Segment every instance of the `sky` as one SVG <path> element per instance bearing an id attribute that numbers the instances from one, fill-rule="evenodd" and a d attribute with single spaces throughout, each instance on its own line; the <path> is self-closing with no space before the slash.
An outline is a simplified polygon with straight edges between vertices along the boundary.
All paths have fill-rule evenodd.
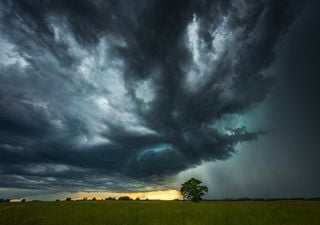
<path id="1" fill-rule="evenodd" d="M 199 178 L 210 189 L 205 198 L 241 198 L 320 197 L 319 131 L 320 121 L 319 58 L 320 46 L 320 2 L 315 0 L 304 1 L 300 0 L 186 0 L 182 1 L 156 0 L 89 0 L 14 0 L 1 0 L 0 8 L 0 198 L 56 199 L 67 196 L 78 197 L 128 194 L 134 197 L 167 199 L 180 197 L 178 191 L 181 184 L 191 177 Z"/>

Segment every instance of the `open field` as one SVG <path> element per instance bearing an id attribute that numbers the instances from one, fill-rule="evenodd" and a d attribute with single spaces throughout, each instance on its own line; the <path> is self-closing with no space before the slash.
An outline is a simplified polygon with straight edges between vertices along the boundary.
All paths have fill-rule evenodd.
<path id="1" fill-rule="evenodd" d="M 184 201 L 82 201 L 60 202 L 40 202 L 6 203 L 0 203 L 0 224 L 3 225 L 92 225 L 143 225 L 147 224 L 158 225 L 176 225 L 181 224 L 200 225 L 298 225 L 320 225 L 320 201 L 292 201 L 263 201 L 259 202 L 255 201 L 216 201 L 195 203 Z"/>

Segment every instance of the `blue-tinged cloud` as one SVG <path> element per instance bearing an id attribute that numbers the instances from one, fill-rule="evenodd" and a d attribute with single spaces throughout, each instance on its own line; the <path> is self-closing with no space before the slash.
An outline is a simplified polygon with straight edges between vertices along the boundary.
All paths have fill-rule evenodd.
<path id="1" fill-rule="evenodd" d="M 284 1 L 169 1 L 70 1 L 43 1 L 19 0 L 1 2 L 1 45 L 6 46 L 7 53 L 1 63 L 0 74 L 0 175 L 5 178 L 0 180 L 0 186 L 28 188 L 43 187 L 79 189 L 91 187 L 110 188 L 130 188 L 130 185 L 115 185 L 116 180 L 132 181 L 132 189 L 140 188 L 142 182 L 154 182 L 162 185 L 163 178 L 199 164 L 204 161 L 224 160 L 232 156 L 238 143 L 257 139 L 262 131 L 247 131 L 244 124 L 229 124 L 223 127 L 220 122 L 225 117 L 242 115 L 264 100 L 275 81 L 261 74 L 274 59 L 274 48 L 293 19 L 292 6 Z"/>

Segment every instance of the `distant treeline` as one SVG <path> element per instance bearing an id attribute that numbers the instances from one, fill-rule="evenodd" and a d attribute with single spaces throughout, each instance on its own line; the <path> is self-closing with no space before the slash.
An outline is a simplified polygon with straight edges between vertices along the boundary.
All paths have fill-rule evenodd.
<path id="1" fill-rule="evenodd" d="M 320 201 L 320 197 L 305 198 L 299 197 L 301 198 L 234 198 L 214 199 L 203 199 L 203 201 L 276 201 L 291 200 L 295 200 L 314 201 Z M 133 199 L 128 196 L 122 196 L 118 198 L 114 197 L 108 197 L 100 200 L 113 201 L 119 200 L 122 201 L 133 201 L 131 200 L 140 201 L 149 201 L 149 199 L 143 199 L 137 198 Z M 95 201 L 97 200 L 94 196 L 91 200 L 86 197 L 82 198 L 84 199 L 78 199 L 75 201 Z M 12 200 L 8 199 L 0 199 L 0 202 L 9 202 Z M 64 200 L 66 201 L 72 201 L 72 198 L 69 197 Z M 175 199 L 171 201 L 186 201 L 188 200 L 183 200 Z M 31 202 L 41 202 L 41 200 L 31 200 Z M 22 199 L 21 202 L 26 202 L 26 199 Z M 61 201 L 58 199 L 56 199 L 56 201 Z M 159 199 L 155 201 L 159 201 L 161 199 Z"/>
<path id="2" fill-rule="evenodd" d="M 140 201 L 140 200 L 142 201 L 140 198 L 134 198 L 136 199 L 131 198 L 128 196 L 122 196 L 118 198 L 114 197 L 107 197 L 104 199 L 100 199 L 103 200 L 110 200 L 110 201 L 114 200 L 118 200 L 131 201 L 131 200 Z M 74 201 L 94 201 L 99 200 L 95 197 L 94 197 L 91 199 L 85 197 L 82 199 L 77 199 Z M 9 202 L 12 200 L 8 199 L 0 199 L 0 202 Z M 68 197 L 64 200 L 67 201 L 72 201 L 72 198 L 70 197 Z M 41 202 L 41 200 L 30 200 L 30 202 Z M 22 202 L 26 202 L 28 200 L 24 199 L 19 200 Z M 150 201 L 149 200 L 149 199 L 143 199 L 143 201 Z M 60 199 L 56 199 L 55 201 L 60 201 Z"/>
<path id="3" fill-rule="evenodd" d="M 122 196 L 117 198 L 115 197 L 107 197 L 104 199 L 99 199 L 102 200 L 110 201 L 119 200 L 129 201 L 133 200 L 138 201 L 142 200 L 140 198 L 136 198 L 134 199 L 128 196 Z M 78 199 L 75 201 L 94 201 L 99 200 L 95 197 L 94 197 L 91 199 L 90 199 L 86 197 L 82 198 L 84 199 Z M 69 197 L 65 199 L 67 200 L 65 201 L 71 201 L 73 200 Z M 148 199 L 143 199 L 146 201 L 148 201 Z M 60 201 L 58 198 L 56 201 Z"/>

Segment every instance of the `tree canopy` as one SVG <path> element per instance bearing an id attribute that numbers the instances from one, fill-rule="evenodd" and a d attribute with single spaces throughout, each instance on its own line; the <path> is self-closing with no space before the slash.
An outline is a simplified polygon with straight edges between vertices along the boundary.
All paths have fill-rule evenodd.
<path id="1" fill-rule="evenodd" d="M 202 183 L 201 181 L 194 178 L 189 179 L 189 180 L 182 184 L 180 191 L 184 199 L 192 200 L 194 202 L 199 202 L 202 198 L 208 191 L 208 187 L 200 184 Z"/>

